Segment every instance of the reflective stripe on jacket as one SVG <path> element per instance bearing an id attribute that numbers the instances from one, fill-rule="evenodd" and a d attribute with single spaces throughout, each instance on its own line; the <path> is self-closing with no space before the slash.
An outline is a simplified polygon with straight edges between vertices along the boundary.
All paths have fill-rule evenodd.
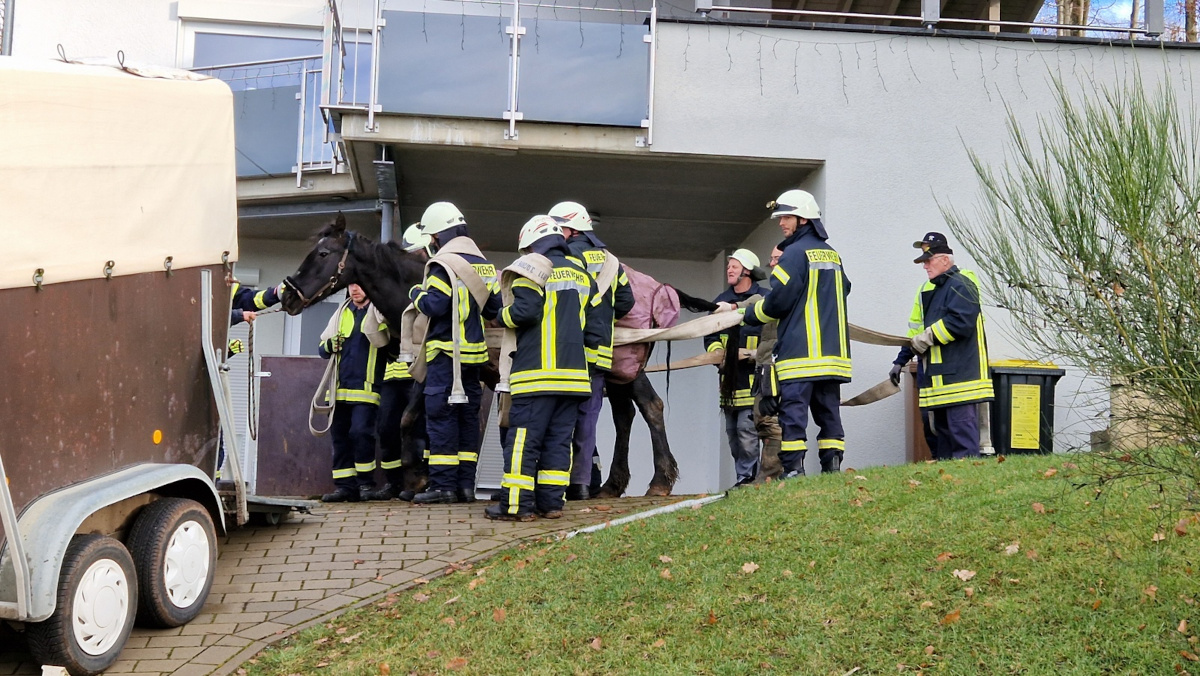
<path id="1" fill-rule="evenodd" d="M 484 319 L 494 319 L 501 305 L 499 280 L 495 266 L 484 259 L 473 255 L 461 254 L 463 258 L 469 262 L 485 283 L 490 293 L 484 308 L 479 308 L 464 284 L 459 284 L 457 290 L 451 291 L 448 273 L 439 265 L 432 265 L 419 294 L 414 301 L 419 311 L 429 317 L 426 344 L 426 358 L 430 363 L 440 352 L 450 356 L 453 352 L 451 295 L 459 305 L 460 333 L 460 355 L 462 364 L 480 364 L 488 361 L 488 357 L 484 329 Z"/>
<path id="2" fill-rule="evenodd" d="M 584 349 L 584 335 L 587 305 L 595 292 L 595 282 L 578 259 L 564 255 L 561 249 L 554 249 L 546 254 L 553 264 L 553 271 L 544 288 L 523 277 L 515 279 L 512 285 L 513 302 L 501 310 L 499 318 L 503 325 L 517 330 L 517 347 L 513 359 L 510 380 L 512 397 L 536 395 L 568 395 L 591 396 L 590 376 Z"/>
<path id="3" fill-rule="evenodd" d="M 989 375 L 984 319 L 980 308 L 978 283 L 973 274 L 960 271 L 956 266 L 922 286 L 912 314 L 921 321 L 920 330 L 909 329 L 913 336 L 932 327 L 935 343 L 921 358 L 921 372 L 918 378 L 919 405 L 923 408 L 937 408 L 991 400 L 993 396 L 992 380 Z"/>
<path id="4" fill-rule="evenodd" d="M 588 363 L 603 371 L 609 371 L 612 367 L 614 326 L 616 320 L 625 316 L 633 307 L 635 301 L 632 288 L 622 265 L 608 289 L 600 290 L 591 298 L 591 306 L 587 312 L 587 324 L 585 328 L 585 347 Z M 576 234 L 566 242 L 571 255 L 583 263 L 594 281 L 598 278 L 606 258 L 606 250 L 596 247 L 584 234 Z"/>
<path id="5" fill-rule="evenodd" d="M 401 361 L 388 362 L 385 369 L 384 378 L 385 381 L 400 380 L 411 379 L 408 363 Z"/>
<path id="6" fill-rule="evenodd" d="M 752 406 L 755 400 L 751 392 L 754 380 L 754 357 L 739 363 L 737 384 L 732 398 L 720 396 L 720 406 L 730 408 L 740 408 Z M 753 284 L 743 293 L 737 293 L 731 286 L 714 299 L 714 303 L 728 302 L 736 304 L 754 295 L 766 296 L 767 290 L 757 284 Z M 745 348 L 753 352 L 757 350 L 763 326 L 746 326 L 740 328 L 740 348 Z M 729 336 L 728 332 L 706 335 L 704 341 L 706 350 L 711 352 L 720 349 L 727 349 Z"/>
<path id="7" fill-rule="evenodd" d="M 338 336 L 343 337 L 337 376 L 336 399 L 343 402 L 380 404 L 380 397 L 376 384 L 381 381 L 384 362 L 379 356 L 378 351 L 362 332 L 362 324 L 370 305 L 356 309 L 352 303 L 342 309 L 338 322 Z M 332 338 L 319 345 L 319 355 L 326 359 L 331 358 L 333 345 Z"/>
<path id="8" fill-rule="evenodd" d="M 846 304 L 851 285 L 844 272 L 839 254 L 815 233 L 811 225 L 804 225 L 782 244 L 783 254 L 772 272 L 772 287 L 763 300 L 745 310 L 745 323 L 751 327 L 778 320 L 778 337 L 775 347 L 775 367 L 779 380 L 832 380 L 847 383 L 851 378 L 849 334 Z"/>

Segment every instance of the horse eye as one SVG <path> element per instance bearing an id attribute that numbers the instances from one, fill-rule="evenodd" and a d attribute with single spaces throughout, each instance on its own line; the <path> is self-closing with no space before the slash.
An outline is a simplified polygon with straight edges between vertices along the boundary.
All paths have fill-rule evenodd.
<path id="1" fill-rule="evenodd" d="M 319 252 L 319 257 L 323 258 L 327 256 L 329 252 L 327 251 L 323 251 Z"/>

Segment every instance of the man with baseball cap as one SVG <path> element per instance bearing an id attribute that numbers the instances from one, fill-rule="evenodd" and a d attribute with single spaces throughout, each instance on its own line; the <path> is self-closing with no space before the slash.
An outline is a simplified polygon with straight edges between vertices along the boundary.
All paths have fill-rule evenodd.
<path id="1" fill-rule="evenodd" d="M 919 402 L 925 424 L 926 440 L 935 459 L 965 458 L 979 455 L 979 437 L 977 404 L 993 398 L 992 382 L 989 376 L 983 315 L 981 311 L 979 285 L 974 273 L 960 270 L 954 263 L 953 253 L 944 234 L 931 231 L 913 246 L 923 251 L 913 262 L 924 266 L 928 279 L 918 291 L 910 316 L 908 336 L 912 347 L 902 347 L 889 375 L 897 385 L 903 368 L 915 353 L 919 357 L 917 379 Z"/>

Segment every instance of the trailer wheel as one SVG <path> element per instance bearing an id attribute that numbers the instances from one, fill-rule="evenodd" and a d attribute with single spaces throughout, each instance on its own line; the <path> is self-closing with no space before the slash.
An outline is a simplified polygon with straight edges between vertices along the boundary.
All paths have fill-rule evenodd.
<path id="1" fill-rule="evenodd" d="M 204 507 L 193 500 L 178 498 L 162 498 L 146 506 L 136 520 L 130 532 L 128 543 L 134 559 L 140 591 L 138 619 L 144 626 L 173 627 L 187 623 L 198 615 L 210 591 L 214 577 L 217 551 L 215 531 L 210 515 Z"/>
<path id="2" fill-rule="evenodd" d="M 97 534 L 75 535 L 67 548 L 62 564 L 54 613 L 46 621 L 27 625 L 26 636 L 29 649 L 40 664 L 63 666 L 74 676 L 90 676 L 102 672 L 115 662 L 131 632 L 136 611 L 138 583 L 132 559 L 127 549 L 118 540 Z"/>

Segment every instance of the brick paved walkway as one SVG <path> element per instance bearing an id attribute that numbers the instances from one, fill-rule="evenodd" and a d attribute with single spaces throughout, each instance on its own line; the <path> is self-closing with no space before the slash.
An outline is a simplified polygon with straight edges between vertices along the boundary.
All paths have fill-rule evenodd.
<path id="1" fill-rule="evenodd" d="M 485 558 L 521 539 L 582 527 L 682 499 L 678 496 L 666 498 L 639 498 L 571 503 L 561 520 L 539 520 L 528 523 L 491 522 L 483 517 L 484 504 L 423 507 L 400 502 L 340 505 L 335 509 L 324 507 L 276 527 L 244 528 L 233 532 L 221 543 L 214 587 L 201 614 L 188 625 L 171 629 L 135 629 L 118 662 L 106 673 L 117 674 L 197 676 L 228 673 L 272 642 L 418 579 L 440 575 L 449 563 Z M 18 633 L 0 623 L 0 674 L 40 675 Z"/>

